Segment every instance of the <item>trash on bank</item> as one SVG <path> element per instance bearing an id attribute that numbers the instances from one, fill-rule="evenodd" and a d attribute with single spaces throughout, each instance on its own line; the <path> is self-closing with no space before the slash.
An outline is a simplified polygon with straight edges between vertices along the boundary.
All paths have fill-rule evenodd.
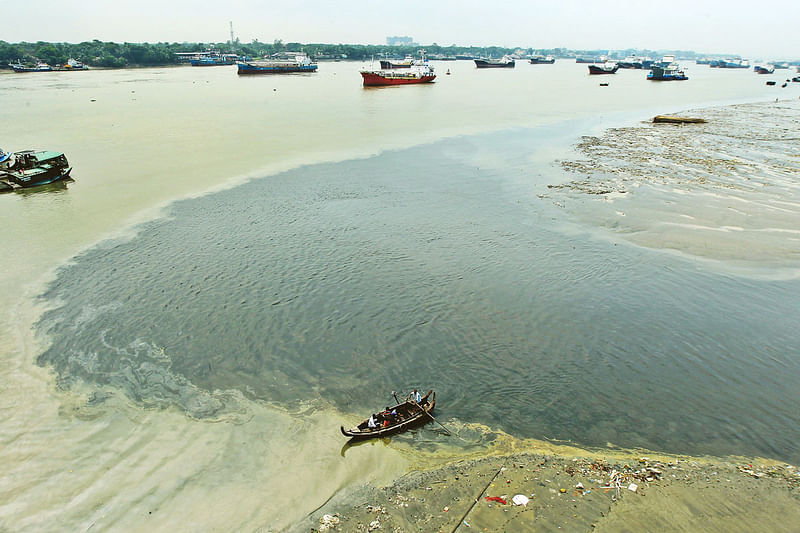
<path id="1" fill-rule="evenodd" d="M 522 494 L 517 494 L 512 498 L 512 502 L 516 505 L 521 505 L 526 507 L 529 502 L 529 498 Z"/>

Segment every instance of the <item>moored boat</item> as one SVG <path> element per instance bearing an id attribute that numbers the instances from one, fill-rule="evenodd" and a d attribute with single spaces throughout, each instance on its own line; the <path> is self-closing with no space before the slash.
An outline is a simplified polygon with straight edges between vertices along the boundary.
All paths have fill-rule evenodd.
<path id="1" fill-rule="evenodd" d="M 57 70 L 66 71 L 78 71 L 89 70 L 88 66 L 80 61 L 73 58 L 70 58 L 67 63 L 58 68 Z"/>
<path id="2" fill-rule="evenodd" d="M 728 59 L 712 61 L 709 66 L 713 68 L 725 68 L 729 69 L 744 68 L 749 68 L 750 64 L 748 60 L 739 58 L 734 59 Z"/>
<path id="3" fill-rule="evenodd" d="M 653 81 L 675 81 L 688 80 L 688 76 L 680 69 L 679 65 L 675 63 L 672 63 L 666 66 L 659 66 L 653 65 L 647 76 L 647 79 Z"/>
<path id="4" fill-rule="evenodd" d="M 0 150 L 0 179 L 25 188 L 48 184 L 68 178 L 72 169 L 63 153 L 54 151 L 38 151 L 28 150 L 6 154 Z"/>
<path id="5" fill-rule="evenodd" d="M 602 74 L 612 74 L 616 73 L 620 66 L 616 63 L 607 61 L 600 65 L 594 64 L 588 65 L 589 74 L 595 75 Z"/>
<path id="6" fill-rule="evenodd" d="M 268 60 L 242 61 L 238 62 L 237 73 L 241 75 L 256 74 L 304 73 L 315 72 L 319 66 L 304 53 L 300 52 L 295 52 L 272 56 Z"/>
<path id="7" fill-rule="evenodd" d="M 433 420 L 431 413 L 435 405 L 436 396 L 434 390 L 429 390 L 418 403 L 410 399 L 388 407 L 381 413 L 375 414 L 350 429 L 346 429 L 341 425 L 340 430 L 344 436 L 358 439 L 382 437 L 403 431 L 419 424 L 429 422 Z M 375 427 L 370 427 L 370 418 L 375 422 Z"/>
<path id="8" fill-rule="evenodd" d="M 623 59 L 618 62 L 619 67 L 623 69 L 643 69 L 643 59 L 639 58 L 634 54 L 632 54 Z"/>
<path id="9" fill-rule="evenodd" d="M 423 59 L 414 62 L 408 69 L 372 70 L 360 70 L 363 80 L 364 87 L 386 86 L 416 84 L 423 83 L 430 83 L 434 81 L 436 77 L 433 67 L 430 66 L 427 61 Z"/>
<path id="10" fill-rule="evenodd" d="M 549 56 L 534 56 L 529 59 L 529 64 L 554 64 L 556 58 Z"/>
<path id="11" fill-rule="evenodd" d="M 760 66 L 758 65 L 754 67 L 754 71 L 758 74 L 770 74 L 774 73 L 775 68 L 768 65 L 766 66 Z"/>
<path id="12" fill-rule="evenodd" d="M 509 56 L 506 55 L 499 59 L 485 58 L 478 59 L 474 59 L 477 68 L 515 68 L 515 60 Z"/>
<path id="13" fill-rule="evenodd" d="M 12 69 L 16 72 L 50 72 L 54 70 L 50 65 L 46 63 L 41 61 L 37 62 L 35 66 L 27 66 L 23 65 L 19 60 L 15 63 L 10 65 Z"/>

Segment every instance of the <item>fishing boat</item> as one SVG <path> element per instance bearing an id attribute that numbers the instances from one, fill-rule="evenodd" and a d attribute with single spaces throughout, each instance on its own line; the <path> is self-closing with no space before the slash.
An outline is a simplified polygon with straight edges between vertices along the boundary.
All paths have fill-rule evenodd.
<path id="1" fill-rule="evenodd" d="M 768 65 L 766 66 L 758 66 L 758 65 L 754 67 L 754 71 L 758 74 L 770 74 L 774 73 L 775 68 Z"/>
<path id="2" fill-rule="evenodd" d="M 534 56 L 529 59 L 529 64 L 554 64 L 555 60 L 554 56 Z"/>
<path id="3" fill-rule="evenodd" d="M 304 73 L 316 72 L 318 65 L 310 59 L 308 55 L 302 52 L 288 52 L 281 54 L 276 54 L 265 60 L 245 61 L 238 62 L 237 67 L 237 72 L 239 75 L 260 74 Z"/>
<path id="4" fill-rule="evenodd" d="M 477 68 L 515 68 L 515 60 L 509 56 L 505 55 L 500 59 L 483 58 L 479 59 L 474 59 Z"/>
<path id="5" fill-rule="evenodd" d="M 359 71 L 363 79 L 363 85 L 366 87 L 403 85 L 433 82 L 436 77 L 433 66 L 432 68 L 425 59 L 415 61 L 408 69 L 398 70 L 399 69 L 381 70 L 365 70 Z"/>
<path id="6" fill-rule="evenodd" d="M 688 76 L 680 69 L 679 65 L 675 63 L 671 63 L 670 65 L 664 66 L 652 66 L 651 70 L 648 74 L 646 79 L 653 81 L 675 81 L 688 80 Z"/>
<path id="7" fill-rule="evenodd" d="M 595 75 L 602 74 L 612 74 L 616 73 L 620 66 L 616 63 L 607 61 L 600 65 L 594 64 L 588 65 L 589 74 Z"/>
<path id="8" fill-rule="evenodd" d="M 406 69 L 411 67 L 414 62 L 414 57 L 411 55 L 406 55 L 404 59 L 400 60 L 390 59 L 380 60 L 380 67 L 382 70 L 401 69 Z"/>
<path id="9" fill-rule="evenodd" d="M 389 406 L 384 412 L 373 415 L 351 429 L 345 429 L 343 425 L 339 428 L 344 436 L 358 439 L 382 437 L 403 431 L 417 425 L 434 420 L 431 414 L 435 405 L 435 393 L 432 389 L 418 402 L 411 400 L 400 402 L 393 406 Z M 375 428 L 369 427 L 370 417 L 377 423 Z"/>
<path id="10" fill-rule="evenodd" d="M 6 154 L 0 150 L 0 180 L 25 188 L 48 184 L 68 178 L 72 169 L 69 165 L 66 157 L 62 152 L 50 151 L 38 151 L 28 150 Z"/>

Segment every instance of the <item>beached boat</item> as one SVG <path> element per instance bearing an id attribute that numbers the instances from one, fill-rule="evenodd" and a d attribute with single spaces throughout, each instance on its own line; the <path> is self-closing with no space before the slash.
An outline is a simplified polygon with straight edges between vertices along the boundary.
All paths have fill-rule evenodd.
<path id="1" fill-rule="evenodd" d="M 647 74 L 647 79 L 653 81 L 675 81 L 688 80 L 688 76 L 680 69 L 679 65 L 675 63 L 671 63 L 670 65 L 664 66 L 652 66 L 651 71 Z"/>
<path id="2" fill-rule="evenodd" d="M 616 73 L 620 66 L 616 63 L 607 61 L 600 65 L 592 64 L 588 66 L 589 74 L 595 75 L 602 74 L 612 74 Z"/>
<path id="3" fill-rule="evenodd" d="M 360 70 L 363 80 L 364 87 L 386 86 L 416 84 L 433 82 L 436 77 L 433 66 L 432 68 L 425 59 L 415 61 L 408 69 L 372 70 Z"/>
<path id="4" fill-rule="evenodd" d="M 477 68 L 515 68 L 515 63 L 514 59 L 507 55 L 499 59 L 484 58 L 478 59 L 474 59 Z"/>
<path id="5" fill-rule="evenodd" d="M 63 153 L 54 151 L 38 151 L 28 150 L 6 154 L 0 150 L 0 180 L 12 183 L 20 187 L 28 188 L 51 183 L 68 178 L 72 169 L 69 165 L 67 159 Z"/>
<path id="6" fill-rule="evenodd" d="M 419 403 L 409 400 L 387 407 L 386 411 L 371 416 L 376 423 L 376 427 L 369 428 L 369 417 L 356 426 L 350 429 L 345 429 L 342 425 L 340 429 L 342 434 L 347 437 L 358 438 L 371 438 L 387 436 L 433 420 L 430 414 L 433 410 L 435 405 L 435 394 L 434 390 L 429 390 Z M 396 415 L 391 415 L 392 411 L 396 411 Z"/>
<path id="7" fill-rule="evenodd" d="M 307 54 L 300 52 L 290 52 L 292 53 L 276 54 L 265 60 L 247 61 L 238 62 L 237 72 L 239 75 L 262 74 L 301 73 L 307 73 L 316 72 L 318 65 L 310 59 Z"/>
<path id="8" fill-rule="evenodd" d="M 554 64 L 556 58 L 549 56 L 534 56 L 529 59 L 529 64 Z"/>

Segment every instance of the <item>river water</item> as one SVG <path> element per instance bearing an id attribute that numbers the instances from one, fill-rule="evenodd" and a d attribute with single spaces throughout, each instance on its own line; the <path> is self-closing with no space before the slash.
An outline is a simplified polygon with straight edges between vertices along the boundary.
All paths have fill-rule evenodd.
<path id="1" fill-rule="evenodd" d="M 0 524 L 13 530 L 199 528 L 286 530 L 336 494 L 365 481 L 385 482 L 407 470 L 507 439 L 561 439 L 592 447 L 610 445 L 689 454 L 754 455 L 799 462 L 797 334 L 798 265 L 796 161 L 779 157 L 798 144 L 789 133 L 776 144 L 725 155 L 740 162 L 709 188 L 664 176 L 685 175 L 685 164 L 624 158 L 644 145 L 709 152 L 708 145 L 657 137 L 639 123 L 655 114 L 754 102 L 724 116 L 738 141 L 717 148 L 739 151 L 753 123 L 729 118 L 750 112 L 774 129 L 792 131 L 800 87 L 765 87 L 763 75 L 691 66 L 688 83 L 647 83 L 642 71 L 624 71 L 600 81 L 579 64 L 519 65 L 513 70 L 477 70 L 468 62 L 440 62 L 435 85 L 363 90 L 356 63 L 323 63 L 316 75 L 240 78 L 227 66 L 0 76 L 2 147 L 62 149 L 74 167 L 75 182 L 43 191 L 2 195 L 4 238 L 0 375 L 3 383 Z M 457 442 L 429 427 L 391 440 L 345 449 L 337 426 L 351 424 L 412 386 L 438 390 L 437 416 L 461 436 Z M 586 173 L 639 165 L 612 194 L 586 196 L 565 166 L 589 157 Z M 572 150 L 584 134 L 616 153 Z M 728 187 L 746 171 L 761 187 Z M 754 246 L 753 231 L 765 229 L 769 245 Z"/>

